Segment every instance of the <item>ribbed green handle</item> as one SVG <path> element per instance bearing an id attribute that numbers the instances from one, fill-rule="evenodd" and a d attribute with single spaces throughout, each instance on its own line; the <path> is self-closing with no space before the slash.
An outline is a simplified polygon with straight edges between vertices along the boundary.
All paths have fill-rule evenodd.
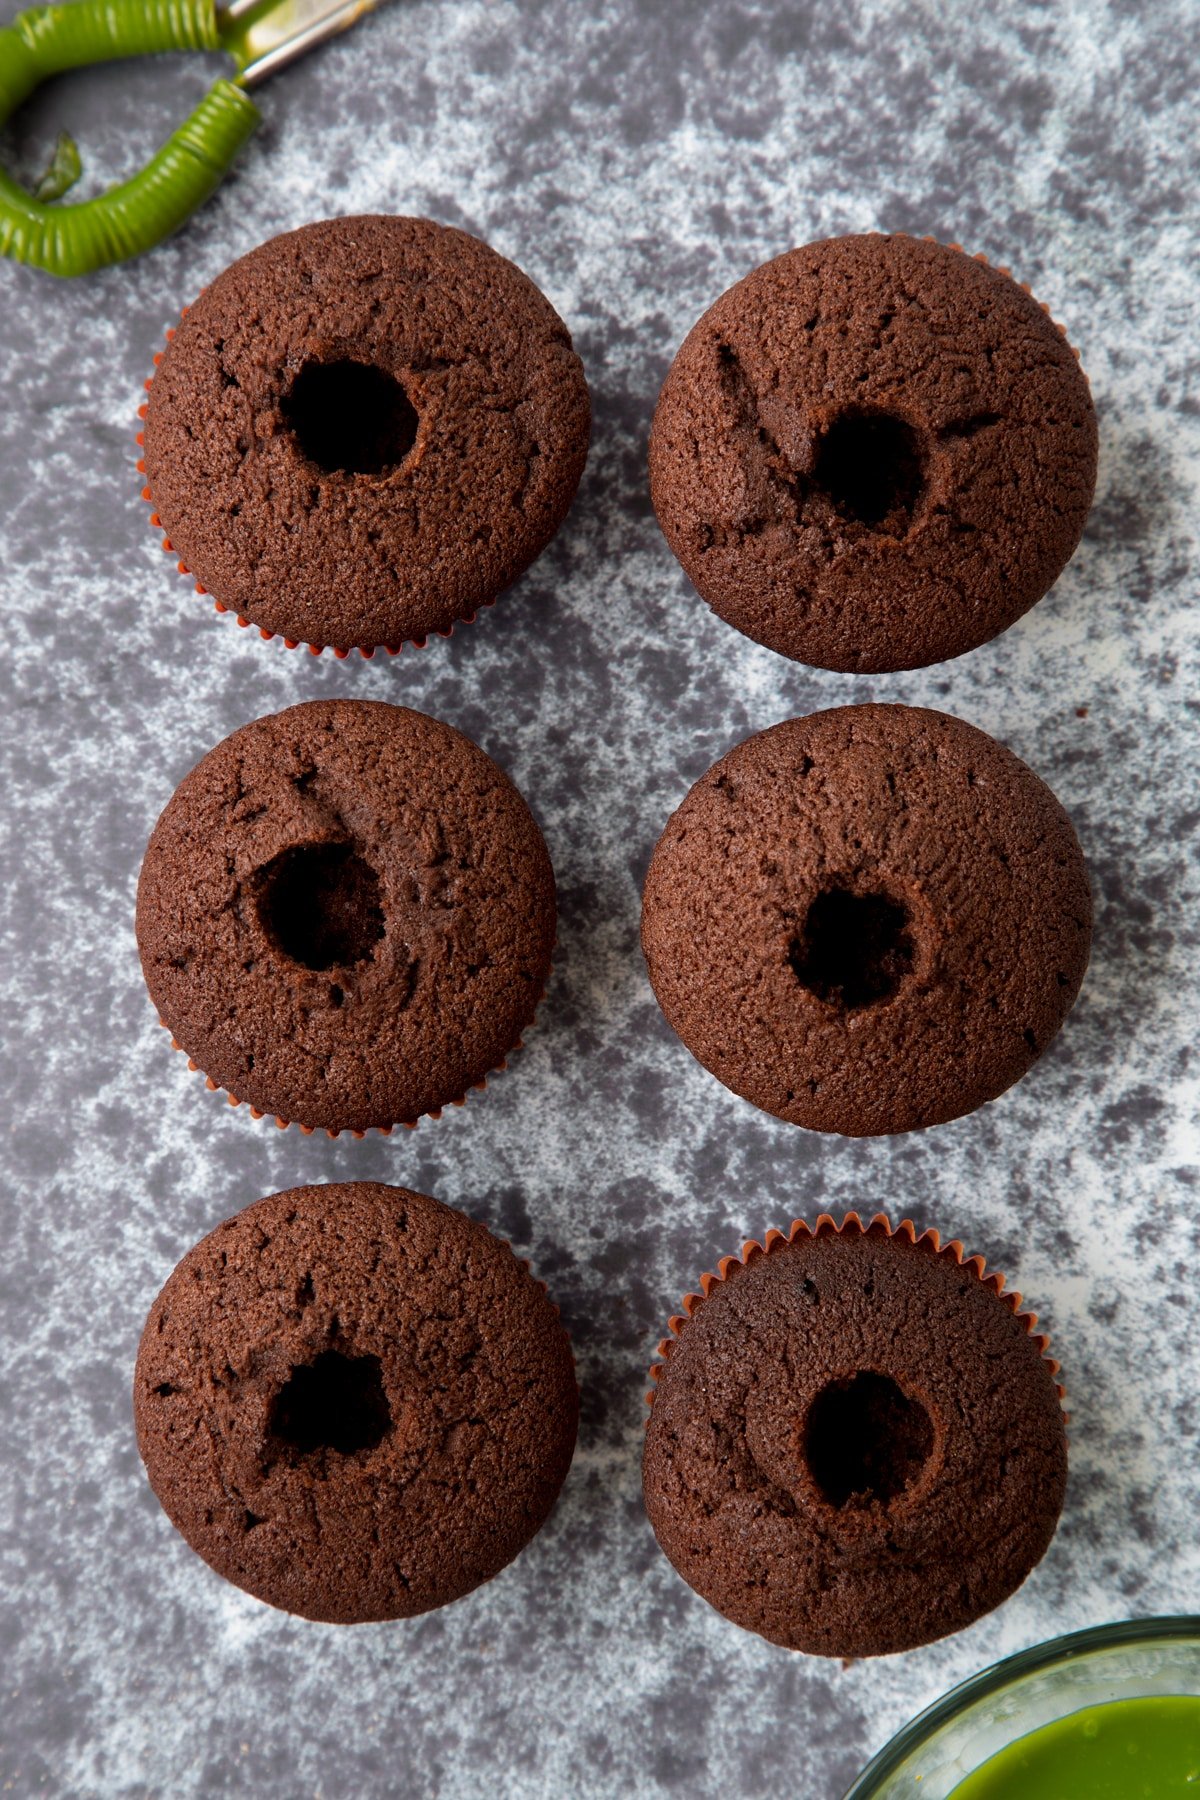
<path id="1" fill-rule="evenodd" d="M 41 203 L 0 170 L 0 253 L 60 276 L 77 276 L 142 253 L 175 231 L 219 184 L 238 151 L 259 122 L 259 110 L 238 86 L 220 79 L 186 121 L 137 175 L 92 200 L 66 205 Z M 45 78 L 65 70 L 113 59 L 172 50 L 216 50 L 221 48 L 212 0 L 75 0 L 75 4 L 32 7 L 0 31 L 0 125 Z"/>

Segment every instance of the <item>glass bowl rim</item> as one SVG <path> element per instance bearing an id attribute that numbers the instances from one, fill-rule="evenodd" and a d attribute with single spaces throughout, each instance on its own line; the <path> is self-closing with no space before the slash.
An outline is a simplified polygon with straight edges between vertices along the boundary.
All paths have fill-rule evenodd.
<path id="1" fill-rule="evenodd" d="M 1118 1621 L 1074 1631 L 1014 1653 L 966 1679 L 922 1711 L 889 1740 L 862 1771 L 845 1795 L 843 1800 L 875 1800 L 881 1780 L 894 1772 L 901 1762 L 945 1724 L 981 1698 L 1004 1687 L 1019 1678 L 1080 1653 L 1156 1640 L 1194 1640 L 1200 1644 L 1200 1614 L 1179 1614 Z"/>

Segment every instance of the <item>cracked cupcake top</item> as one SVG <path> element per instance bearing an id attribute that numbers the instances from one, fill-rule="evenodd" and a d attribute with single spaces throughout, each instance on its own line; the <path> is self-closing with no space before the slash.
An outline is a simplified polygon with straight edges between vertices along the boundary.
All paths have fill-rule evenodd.
<path id="1" fill-rule="evenodd" d="M 815 242 L 762 265 L 722 296 L 691 330 L 672 365 L 658 403 L 650 445 L 651 492 L 661 527 L 688 576 L 717 613 L 753 639 L 800 661 L 837 670 L 871 672 L 917 667 L 961 654 L 1005 630 L 1047 592 L 1078 544 L 1096 481 L 1097 431 L 1088 385 L 1061 331 L 1009 275 L 931 240 L 873 234 Z"/>
<path id="2" fill-rule="evenodd" d="M 528 1543 L 548 1517 L 571 1462 L 579 1399 L 569 1340 L 545 1291 L 505 1243 L 463 1214 L 421 1194 L 373 1182 L 298 1188 L 263 1199 L 221 1225 L 184 1256 L 150 1309 L 133 1378 L 138 1443 L 154 1492 L 186 1540 L 218 1572 L 259 1598 L 308 1618 L 344 1623 L 412 1616 L 457 1598 L 494 1576 Z"/>
<path id="3" fill-rule="evenodd" d="M 138 886 L 137 936 L 146 982 L 165 1025 L 210 1080 L 261 1111 L 311 1127 L 361 1130 L 411 1121 L 458 1098 L 500 1064 L 531 1021 L 547 981 L 555 926 L 554 879 L 542 836 L 519 792 L 486 754 L 455 729 L 414 711 L 377 701 L 334 700 L 305 703 L 245 726 L 214 748 L 182 782 L 153 831 Z"/>
<path id="4" fill-rule="evenodd" d="M 145 425 L 145 475 L 157 515 L 185 566 L 222 605 L 288 640 L 345 648 L 391 645 L 448 629 L 509 586 L 543 549 L 566 515 L 586 460 L 590 415 L 587 387 L 567 327 L 521 270 L 466 233 L 421 219 L 368 216 L 317 222 L 269 241 L 228 268 L 187 312 L 151 383 Z"/>

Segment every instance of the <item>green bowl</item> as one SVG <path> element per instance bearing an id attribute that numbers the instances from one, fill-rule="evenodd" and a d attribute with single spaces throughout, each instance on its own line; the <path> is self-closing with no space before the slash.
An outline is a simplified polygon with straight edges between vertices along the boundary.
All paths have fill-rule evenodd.
<path id="1" fill-rule="evenodd" d="M 1012 1656 L 962 1683 L 905 1727 L 879 1752 L 849 1790 L 844 1800 L 945 1800 L 965 1777 L 1016 1739 L 1085 1707 L 1116 1700 L 1169 1695 L 1200 1695 L 1200 1616 L 1177 1616 L 1118 1622 L 1071 1633 Z"/>

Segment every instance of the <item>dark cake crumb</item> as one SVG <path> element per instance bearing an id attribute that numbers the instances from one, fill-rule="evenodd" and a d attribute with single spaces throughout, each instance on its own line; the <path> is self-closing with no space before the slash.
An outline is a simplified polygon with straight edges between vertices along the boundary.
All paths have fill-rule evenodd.
<path id="1" fill-rule="evenodd" d="M 486 754 L 455 729 L 412 710 L 383 703 L 340 699 L 306 703 L 256 721 L 224 740 L 182 781 L 151 836 L 138 886 L 137 941 L 150 995 L 177 1042 L 212 1081 L 261 1111 L 314 1128 L 362 1130 L 412 1121 L 458 1099 L 500 1065 L 532 1021 L 548 978 L 555 927 L 554 878 L 540 831 L 516 788 Z"/>
<path id="2" fill-rule="evenodd" d="M 673 363 L 658 402 L 650 444 L 650 491 L 666 539 L 697 589 L 720 616 L 757 641 L 800 661 L 837 670 L 867 672 L 913 668 L 958 655 L 1001 633 L 1047 592 L 1078 544 L 1095 485 L 1098 432 L 1087 382 L 1060 330 L 1006 273 L 930 240 L 872 234 L 825 240 L 794 250 L 756 269 L 721 297 L 690 332 Z"/>
<path id="3" fill-rule="evenodd" d="M 831 1657 L 864 1657 L 910 1649 L 962 1628 L 1009 1597 L 1043 1555 L 1054 1533 L 1066 1489 L 1066 1437 L 1054 1364 L 982 1266 L 874 1221 L 865 1231 L 853 1216 L 840 1231 L 829 1220 L 742 1262 L 733 1261 L 664 1350 L 645 1441 L 643 1480 L 646 1509 L 660 1545 L 684 1580 L 730 1620 L 785 1647 Z"/>
<path id="4" fill-rule="evenodd" d="M 651 983 L 666 1017 L 698 1060 L 736 1093 L 793 1124 L 850 1135 L 898 1132 L 951 1120 L 996 1097 L 1027 1072 L 1056 1034 L 1077 995 L 1088 962 L 1092 914 L 1086 867 L 1070 820 L 1048 788 L 1004 746 L 964 722 L 934 711 L 896 705 L 859 705 L 789 720 L 738 745 L 697 782 L 664 829 L 646 877 L 641 935 Z"/>
<path id="5" fill-rule="evenodd" d="M 258 1598 L 307 1618 L 342 1623 L 410 1617 L 458 1598 L 497 1574 L 536 1535 L 553 1506 L 572 1460 L 579 1399 L 569 1340 L 541 1283 L 482 1225 L 431 1198 L 399 1188 L 358 1182 L 295 1189 L 261 1200 L 218 1227 L 183 1258 L 150 1310 L 136 1363 L 134 1404 L 139 1446 L 154 1493 L 189 1544 L 219 1573 Z"/>

